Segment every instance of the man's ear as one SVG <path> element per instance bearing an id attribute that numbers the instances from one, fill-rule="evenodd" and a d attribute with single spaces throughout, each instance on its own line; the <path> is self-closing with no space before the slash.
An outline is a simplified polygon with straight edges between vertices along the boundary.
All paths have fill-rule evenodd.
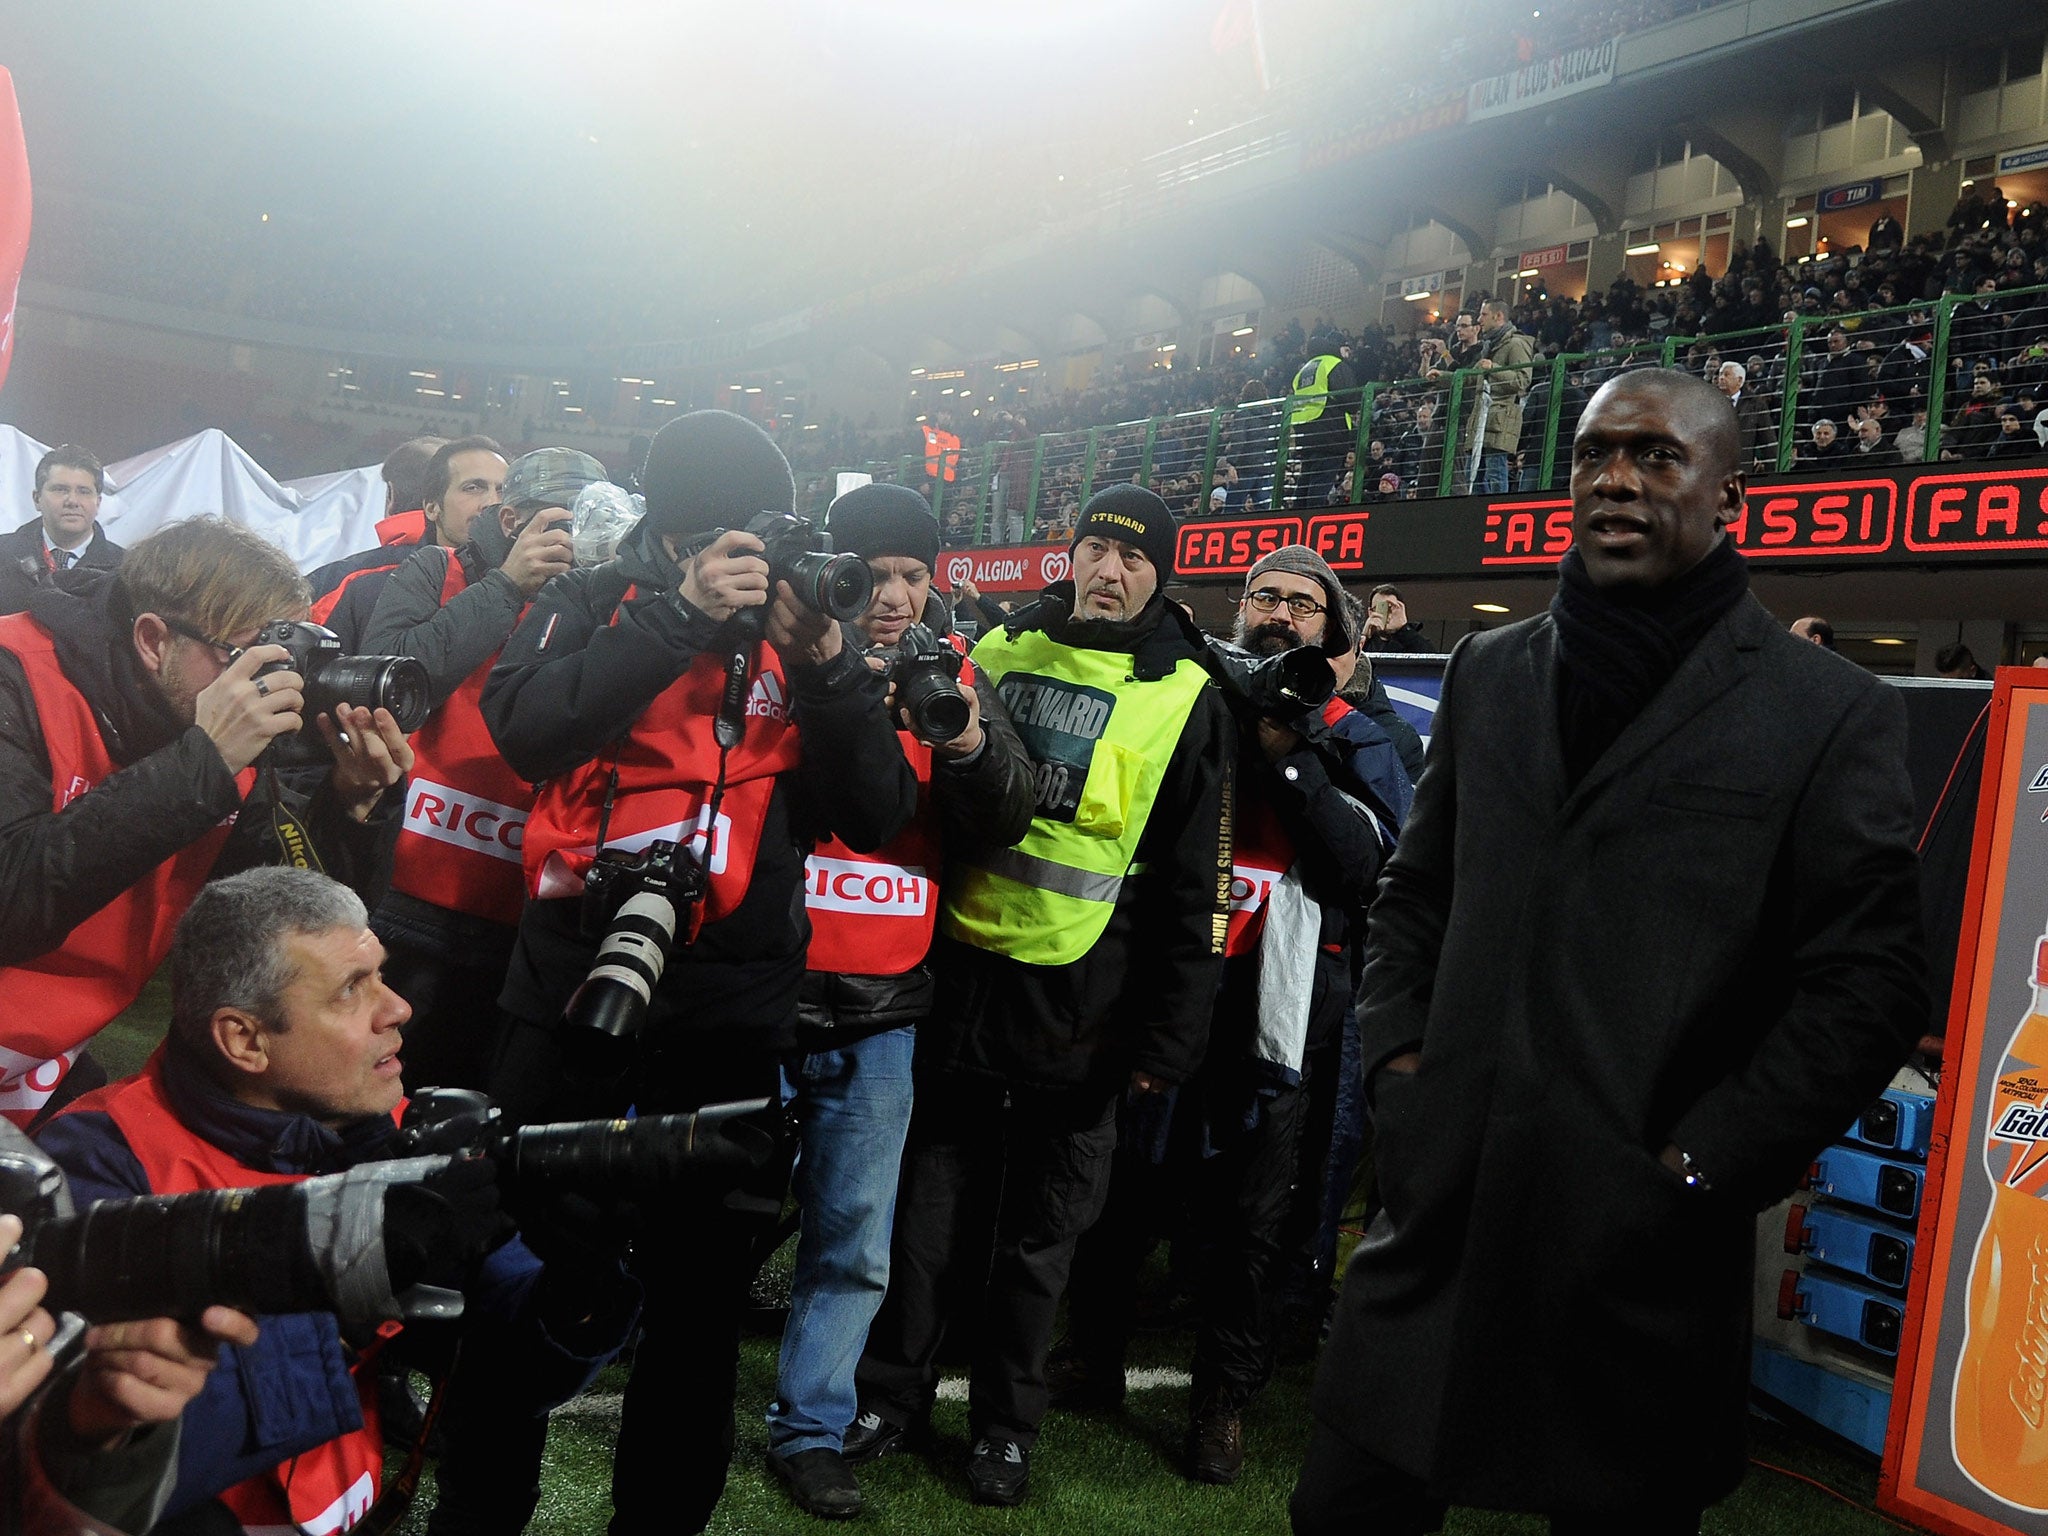
<path id="1" fill-rule="evenodd" d="M 177 636 L 160 616 L 146 612 L 135 618 L 132 629 L 132 642 L 141 665 L 153 676 L 161 677 L 170 647 L 175 643 Z"/>
<path id="2" fill-rule="evenodd" d="M 1742 514 L 1746 499 L 1746 471 L 1738 470 L 1723 483 L 1717 524 L 1724 528 Z"/>
<path id="3" fill-rule="evenodd" d="M 268 1069 L 267 1034 L 260 1020 L 241 1009 L 225 1007 L 217 1010 L 210 1021 L 209 1032 L 217 1053 L 233 1070 L 258 1077 Z"/>

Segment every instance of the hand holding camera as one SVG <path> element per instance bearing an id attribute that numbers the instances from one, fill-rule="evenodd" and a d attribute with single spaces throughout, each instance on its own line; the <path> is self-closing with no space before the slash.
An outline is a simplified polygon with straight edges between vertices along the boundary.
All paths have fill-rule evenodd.
<path id="1" fill-rule="evenodd" d="M 742 609 L 760 606 L 769 601 L 769 563 L 763 556 L 765 546 L 760 538 L 744 530 L 728 530 L 690 559 L 684 568 L 681 593 L 690 604 L 715 622 L 724 622 Z"/>
<path id="2" fill-rule="evenodd" d="M 383 791 L 398 784 L 412 768 L 416 759 L 398 719 L 387 709 L 341 704 L 319 718 L 319 729 L 336 764 L 330 781 L 333 791 L 356 821 L 365 819 Z"/>
<path id="3" fill-rule="evenodd" d="M 217 1304 L 205 1310 L 196 1329 L 167 1316 L 95 1326 L 86 1334 L 86 1357 L 67 1399 L 67 1419 L 73 1435 L 89 1445 L 111 1446 L 139 1425 L 174 1422 L 200 1393 L 217 1360 L 218 1344 L 227 1343 L 246 1348 L 256 1343 L 259 1328 L 248 1315 Z"/>
<path id="4" fill-rule="evenodd" d="M 44 1380 L 55 1362 L 46 1346 L 56 1331 L 54 1319 L 41 1305 L 48 1283 L 42 1272 L 25 1268 L 14 1271 L 0 1287 L 0 1418 L 15 1413 Z M 0 1253 L 11 1249 L 20 1239 L 22 1225 L 18 1216 L 0 1216 Z"/>
<path id="5" fill-rule="evenodd" d="M 246 649 L 196 697 L 194 722 L 211 738 L 230 772 L 239 773 L 253 763 L 275 738 L 301 729 L 304 703 L 302 676 L 290 669 L 291 653 L 281 644 L 262 644 Z"/>
<path id="6" fill-rule="evenodd" d="M 569 513 L 546 509 L 531 518 L 519 532 L 501 568 L 524 597 L 532 598 L 555 576 L 571 569 L 575 557 Z"/>

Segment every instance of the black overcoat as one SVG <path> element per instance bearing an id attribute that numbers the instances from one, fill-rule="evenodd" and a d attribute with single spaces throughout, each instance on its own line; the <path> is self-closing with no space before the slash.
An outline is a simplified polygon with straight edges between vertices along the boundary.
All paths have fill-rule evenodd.
<path id="1" fill-rule="evenodd" d="M 1319 1419 L 1456 1503 L 1552 1512 L 1720 1498 L 1742 1475 L 1755 1212 L 1789 1191 L 1813 1155 L 1883 1089 L 1923 1028 L 1927 1009 L 1902 705 L 1894 691 L 1836 655 L 1791 637 L 1748 595 L 1716 625 L 1576 788 L 1566 793 L 1559 747 L 1556 632 L 1548 615 L 1465 640 L 1450 661 L 1427 766 L 1372 916 L 1360 1006 L 1385 1208 L 1353 1260 L 1315 1392 Z M 1657 1161 L 1667 1142 L 1687 1150 L 1714 1186 L 1701 1194 Z M 1381 1062 L 1420 1043 L 1418 1074 L 1374 1073 Z"/>

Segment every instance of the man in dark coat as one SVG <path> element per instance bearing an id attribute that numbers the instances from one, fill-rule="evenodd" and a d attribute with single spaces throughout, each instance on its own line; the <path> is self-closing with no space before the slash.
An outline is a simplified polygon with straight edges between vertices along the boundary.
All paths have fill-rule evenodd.
<path id="1" fill-rule="evenodd" d="M 1744 498 L 1733 412 L 1703 380 L 1647 369 L 1614 379 L 1592 400 L 1573 446 L 1574 543 L 1549 614 L 1465 640 L 1449 663 L 1428 764 L 1372 914 L 1359 1016 L 1384 1206 L 1353 1261 L 1315 1391 L 1316 1430 L 1291 1508 L 1296 1533 L 1436 1531 L 1448 1502 L 1550 1513 L 1554 1532 L 1686 1533 L 1742 1476 L 1755 1213 L 1789 1191 L 1814 1154 L 1881 1090 L 1921 1030 L 1927 1005 L 1901 702 L 1873 677 L 1784 633 L 1748 592 L 1745 563 L 1722 533 Z"/>
<path id="2" fill-rule="evenodd" d="M 24 611 L 37 587 L 53 584 L 57 577 L 71 570 L 105 572 L 118 567 L 125 550 L 106 536 L 97 519 L 104 491 L 104 471 L 96 456 L 79 446 L 67 444 L 48 450 L 38 462 L 33 479 L 32 500 L 39 516 L 0 538 L 0 614 Z"/>

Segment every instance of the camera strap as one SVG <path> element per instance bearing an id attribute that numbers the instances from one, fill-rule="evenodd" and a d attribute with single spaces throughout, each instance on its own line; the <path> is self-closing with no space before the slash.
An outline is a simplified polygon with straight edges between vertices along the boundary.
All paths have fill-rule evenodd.
<path id="1" fill-rule="evenodd" d="M 260 780 L 269 804 L 271 832 L 285 863 L 291 867 L 325 873 L 325 867 L 309 834 L 285 804 L 274 763 L 265 761 Z"/>

